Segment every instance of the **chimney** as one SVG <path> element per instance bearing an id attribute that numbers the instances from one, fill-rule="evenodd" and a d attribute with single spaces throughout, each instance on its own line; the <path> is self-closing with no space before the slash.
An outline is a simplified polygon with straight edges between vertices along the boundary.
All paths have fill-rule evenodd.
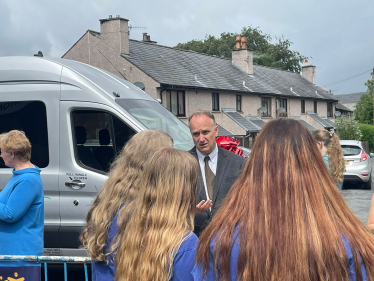
<path id="1" fill-rule="evenodd" d="M 129 54 L 129 37 L 128 20 L 120 17 L 118 14 L 115 18 L 111 17 L 110 15 L 108 19 L 100 19 L 101 40 L 110 47 L 114 50 L 124 54 Z"/>
<path id="2" fill-rule="evenodd" d="M 315 85 L 316 83 L 316 67 L 312 65 L 308 65 L 308 59 L 305 59 L 305 66 L 302 67 L 302 77 Z"/>
<path id="3" fill-rule="evenodd" d="M 236 66 L 245 72 L 251 75 L 253 74 L 253 52 L 250 50 L 246 48 L 246 37 L 242 37 L 238 36 L 236 38 L 236 47 L 237 48 L 232 51 L 232 64 Z"/>
<path id="4" fill-rule="evenodd" d="M 325 92 L 327 90 L 325 85 L 323 89 Z"/>

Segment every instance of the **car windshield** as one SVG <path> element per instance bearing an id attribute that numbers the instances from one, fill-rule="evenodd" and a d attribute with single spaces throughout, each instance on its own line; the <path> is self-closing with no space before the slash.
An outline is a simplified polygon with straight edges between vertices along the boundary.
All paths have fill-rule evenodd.
<path id="1" fill-rule="evenodd" d="M 350 156 L 359 155 L 361 152 L 361 148 L 357 146 L 351 145 L 342 145 L 343 156 Z"/>
<path id="2" fill-rule="evenodd" d="M 154 129 L 162 131 L 168 133 L 173 139 L 175 148 L 185 150 L 190 150 L 193 146 L 193 142 L 188 126 L 181 121 L 166 109 L 162 105 L 157 102 L 146 100 L 115 99 L 117 103 L 149 129 Z"/>

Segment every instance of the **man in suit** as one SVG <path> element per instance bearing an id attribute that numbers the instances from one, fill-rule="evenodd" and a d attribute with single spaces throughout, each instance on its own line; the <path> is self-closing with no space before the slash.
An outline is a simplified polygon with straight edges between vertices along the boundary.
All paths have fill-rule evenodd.
<path id="1" fill-rule="evenodd" d="M 237 177 L 239 172 L 244 168 L 245 162 L 244 158 L 233 153 L 218 146 L 215 141 L 218 135 L 218 127 L 215 122 L 214 115 L 208 111 L 197 111 L 189 117 L 189 127 L 195 146 L 189 151 L 197 160 L 199 164 L 199 176 L 197 184 L 196 201 L 197 199 L 197 214 L 195 217 L 195 228 L 194 232 L 198 235 L 203 231 L 220 206 Z"/>

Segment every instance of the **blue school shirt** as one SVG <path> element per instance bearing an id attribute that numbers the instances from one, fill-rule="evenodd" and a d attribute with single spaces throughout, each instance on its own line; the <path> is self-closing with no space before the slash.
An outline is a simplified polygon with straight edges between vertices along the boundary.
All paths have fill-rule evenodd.
<path id="1" fill-rule="evenodd" d="M 0 194 L 0 255 L 42 255 L 43 249 L 44 213 L 44 202 L 43 187 L 39 168 L 35 166 L 35 168 L 28 168 L 20 170 L 13 170 L 13 175 Z M 14 263 L 18 266 L 26 266 L 31 263 Z M 8 261 L 6 264 L 11 265 Z M 0 266 L 4 266 L 2 262 Z"/>
<path id="2" fill-rule="evenodd" d="M 193 233 L 189 232 L 187 235 L 192 234 L 189 238 L 182 243 L 174 259 L 173 264 L 173 273 L 172 277 L 169 281 L 188 281 L 193 280 L 191 273 L 194 263 L 195 255 L 198 242 L 197 236 Z M 92 262 L 92 281 L 99 281 L 103 280 L 108 281 L 114 281 L 115 271 L 115 265 L 111 254 L 108 258 L 108 265 L 105 261 L 103 262 Z M 117 212 L 110 226 L 109 230 L 107 243 L 104 249 L 104 253 L 108 251 L 111 243 L 118 231 L 117 218 L 118 220 L 118 212 Z"/>
<path id="3" fill-rule="evenodd" d="M 214 272 L 213 256 L 213 252 L 214 238 L 210 245 L 210 259 L 208 268 L 206 276 L 204 275 L 202 270 L 202 266 L 195 264 L 195 265 L 192 271 L 193 279 L 195 281 L 211 281 L 220 280 L 216 276 Z M 239 236 L 233 246 L 230 259 L 230 267 L 229 280 L 232 281 L 237 280 L 237 274 L 238 258 L 240 249 L 239 242 Z M 353 256 L 350 245 L 342 235 L 342 237 L 347 254 L 349 265 L 349 273 L 350 281 L 356 281 L 356 272 L 354 266 L 354 261 Z M 361 269 L 364 281 L 367 281 L 365 266 L 361 261 Z M 237 233 L 238 229 L 237 227 L 234 232 L 234 238 Z"/>

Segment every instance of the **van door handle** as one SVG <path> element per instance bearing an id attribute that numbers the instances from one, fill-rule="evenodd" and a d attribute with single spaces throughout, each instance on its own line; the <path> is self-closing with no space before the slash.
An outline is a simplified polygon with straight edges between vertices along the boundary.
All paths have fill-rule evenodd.
<path id="1" fill-rule="evenodd" d="M 74 180 L 71 182 L 65 182 L 65 186 L 71 187 L 73 189 L 78 190 L 86 186 L 86 184 L 81 182 L 80 180 Z"/>

